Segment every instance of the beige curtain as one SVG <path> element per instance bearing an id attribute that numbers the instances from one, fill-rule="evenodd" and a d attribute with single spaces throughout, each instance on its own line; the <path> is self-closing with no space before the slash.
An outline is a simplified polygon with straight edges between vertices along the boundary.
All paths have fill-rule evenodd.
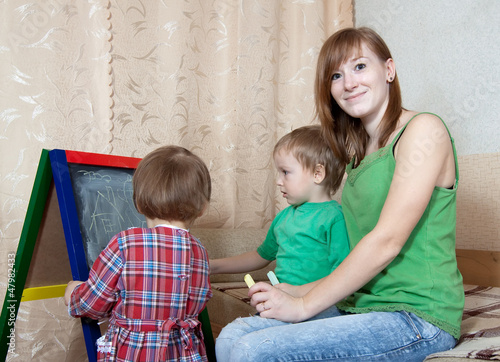
<path id="1" fill-rule="evenodd" d="M 232 228 L 267 227 L 278 210 L 285 206 L 276 191 L 271 153 L 277 139 L 294 128 L 313 122 L 313 83 L 316 59 L 322 42 L 337 29 L 352 25 L 352 0 L 304 0 L 300 1 L 218 0 L 207 1 L 99 0 L 7 0 L 0 2 L 0 186 L 0 300 L 5 296 L 8 254 L 16 250 L 41 150 L 58 148 L 141 157 L 158 146 L 166 144 L 182 145 L 202 157 L 209 167 L 213 181 L 213 200 L 208 211 L 198 222 L 198 226 Z M 60 299 L 22 303 L 16 327 L 16 352 L 8 355 L 8 361 L 38 360 L 77 361 L 85 359 L 80 324 L 69 318 Z"/>

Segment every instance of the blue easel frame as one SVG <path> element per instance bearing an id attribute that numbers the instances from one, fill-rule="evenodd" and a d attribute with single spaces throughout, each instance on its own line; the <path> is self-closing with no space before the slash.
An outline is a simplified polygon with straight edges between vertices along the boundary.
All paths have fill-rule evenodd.
<path id="1" fill-rule="evenodd" d="M 54 183 L 57 195 L 68 254 L 73 279 L 83 281 L 87 280 L 89 275 L 89 270 L 86 261 L 86 257 L 83 245 L 83 240 L 79 222 L 73 190 L 66 153 L 64 150 L 55 149 L 49 152 Z M 89 362 L 93 362 L 97 361 L 97 350 L 95 344 L 101 333 L 97 321 L 85 318 L 81 320 L 84 337 Z"/>

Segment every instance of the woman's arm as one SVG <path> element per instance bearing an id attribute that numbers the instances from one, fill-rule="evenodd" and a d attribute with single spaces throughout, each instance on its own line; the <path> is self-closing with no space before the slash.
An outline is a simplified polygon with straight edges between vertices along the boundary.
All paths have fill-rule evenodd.
<path id="1" fill-rule="evenodd" d="M 255 251 L 251 251 L 236 256 L 225 258 L 218 259 L 214 259 L 209 261 L 210 265 L 210 274 L 216 274 L 239 273 L 254 271 L 264 267 L 272 262 L 263 258 Z"/>
<path id="2" fill-rule="evenodd" d="M 374 229 L 364 237 L 341 264 L 328 276 L 318 282 L 301 298 L 294 298 L 273 288 L 267 288 L 259 283 L 248 291 L 252 297 L 252 303 L 263 316 L 291 322 L 301 321 L 311 317 L 357 291 L 386 267 L 399 253 L 424 211 L 436 186 L 446 187 L 453 186 L 455 179 L 455 167 L 452 146 L 447 132 L 442 122 L 435 116 L 424 114 L 417 117 L 410 123 L 399 141 L 396 156 L 396 168 L 389 192 L 378 222 Z"/>

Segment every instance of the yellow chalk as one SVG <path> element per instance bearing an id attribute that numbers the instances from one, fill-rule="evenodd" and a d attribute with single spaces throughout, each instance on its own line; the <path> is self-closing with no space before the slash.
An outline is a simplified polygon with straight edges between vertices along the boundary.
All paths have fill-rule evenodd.
<path id="1" fill-rule="evenodd" d="M 255 283 L 253 279 L 250 274 L 246 274 L 244 278 L 244 280 L 249 288 L 253 286 Z"/>

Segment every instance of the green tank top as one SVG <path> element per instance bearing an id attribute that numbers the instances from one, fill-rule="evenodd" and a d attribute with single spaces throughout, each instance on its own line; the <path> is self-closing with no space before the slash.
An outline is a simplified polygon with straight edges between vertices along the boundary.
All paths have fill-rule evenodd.
<path id="1" fill-rule="evenodd" d="M 455 248 L 456 230 L 456 194 L 459 178 L 457 156 L 453 139 L 450 134 L 455 160 L 456 185 L 451 189 L 435 187 L 428 205 L 424 213 L 397 257 L 380 273 L 357 292 L 337 304 L 337 308 L 354 313 L 363 313 L 373 311 L 405 311 L 410 312 L 449 333 L 458 339 L 460 335 L 460 328 L 464 304 L 464 293 L 461 275 L 457 267 Z M 412 118 L 403 128 L 390 144 L 365 157 L 357 167 L 353 168 L 353 159 L 346 169 L 348 177 L 342 193 L 342 206 L 344 211 L 351 249 L 369 232 L 375 227 L 387 196 L 395 168 L 394 148 L 397 141 Z"/>

